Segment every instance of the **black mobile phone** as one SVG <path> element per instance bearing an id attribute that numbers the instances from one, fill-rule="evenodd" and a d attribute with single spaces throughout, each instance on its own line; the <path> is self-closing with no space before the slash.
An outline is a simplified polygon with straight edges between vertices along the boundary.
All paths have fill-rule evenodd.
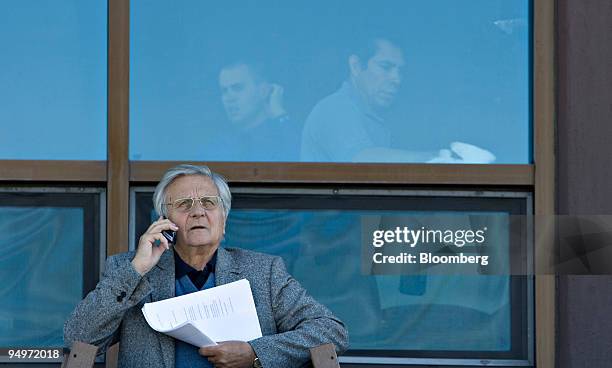
<path id="1" fill-rule="evenodd" d="M 162 233 L 163 236 L 167 239 L 169 244 L 171 245 L 175 245 L 176 243 L 176 233 L 175 231 L 167 230 L 163 230 Z"/>
<path id="2" fill-rule="evenodd" d="M 176 243 L 176 231 L 168 230 L 164 230 L 163 229 L 162 234 L 167 240 L 170 245 L 175 245 Z M 166 218 L 165 216 L 164 219 Z"/>

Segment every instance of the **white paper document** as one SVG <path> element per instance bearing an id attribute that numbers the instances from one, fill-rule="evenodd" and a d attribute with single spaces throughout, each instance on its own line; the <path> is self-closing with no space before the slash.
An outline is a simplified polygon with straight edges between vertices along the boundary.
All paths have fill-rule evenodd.
<path id="1" fill-rule="evenodd" d="M 199 347 L 214 345 L 218 342 L 231 340 L 248 341 L 262 336 L 249 281 L 243 279 L 238 281 L 193 293 L 152 303 L 146 303 L 142 309 L 143 314 L 150 327 L 157 331 Z"/>

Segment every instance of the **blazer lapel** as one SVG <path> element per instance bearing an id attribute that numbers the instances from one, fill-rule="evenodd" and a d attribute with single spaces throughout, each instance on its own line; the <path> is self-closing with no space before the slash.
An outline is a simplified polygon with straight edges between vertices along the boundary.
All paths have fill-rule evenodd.
<path id="1" fill-rule="evenodd" d="M 229 283 L 239 280 L 241 277 L 241 273 L 239 269 L 239 265 L 234 261 L 232 254 L 222 247 L 219 247 L 217 251 L 217 260 L 215 268 L 215 286 L 223 285 Z"/>
<path id="2" fill-rule="evenodd" d="M 152 302 L 168 299 L 175 296 L 175 268 L 173 251 L 165 251 L 162 255 L 156 266 L 145 276 L 148 280 L 152 288 Z M 157 333 L 165 368 L 174 368 L 174 356 L 175 352 L 174 339 L 162 333 Z"/>
<path id="3" fill-rule="evenodd" d="M 156 266 L 145 276 L 148 280 L 152 288 L 152 301 L 154 302 L 171 298 L 175 296 L 175 273 L 174 256 L 173 251 L 165 251 L 162 255 Z"/>

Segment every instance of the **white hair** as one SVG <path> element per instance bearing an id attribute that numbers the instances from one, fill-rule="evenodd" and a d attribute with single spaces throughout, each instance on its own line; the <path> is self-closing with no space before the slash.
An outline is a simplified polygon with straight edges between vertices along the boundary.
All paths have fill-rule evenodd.
<path id="1" fill-rule="evenodd" d="M 181 164 L 170 169 L 165 173 L 156 187 L 153 197 L 154 207 L 159 216 L 160 215 L 166 218 L 168 213 L 165 205 L 166 201 L 166 194 L 167 188 L 177 177 L 188 175 L 198 175 L 207 177 L 211 179 L 217 188 L 221 199 L 221 203 L 225 218 L 227 220 L 231 207 L 231 193 L 228 185 L 224 177 L 219 174 L 213 172 L 206 166 L 199 166 L 187 164 Z"/>

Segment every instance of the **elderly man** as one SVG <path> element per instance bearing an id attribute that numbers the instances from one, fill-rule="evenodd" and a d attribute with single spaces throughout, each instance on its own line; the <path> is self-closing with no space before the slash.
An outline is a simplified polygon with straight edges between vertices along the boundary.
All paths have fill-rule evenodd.
<path id="1" fill-rule="evenodd" d="M 240 249 L 219 247 L 225 232 L 225 223 L 231 207 L 231 195 L 225 180 L 205 167 L 179 165 L 166 172 L 156 188 L 153 198 L 155 208 L 160 216 L 140 238 L 137 251 L 112 256 L 107 260 L 104 276 L 97 286 L 76 308 L 65 324 L 65 342 L 82 341 L 99 346 L 102 352 L 116 341 L 120 342 L 119 366 L 126 367 L 297 367 L 309 364 L 309 348 L 332 341 L 340 353 L 347 348 L 347 333 L 342 323 L 325 307 L 315 301 L 287 272 L 280 258 Z M 148 326 L 140 309 L 144 304 L 190 293 L 239 280 L 244 278 L 250 282 L 263 337 L 248 342 L 236 341 L 220 342 L 217 346 L 198 348 L 155 331 Z M 176 245 L 169 244 L 162 231 L 176 231 Z"/>

